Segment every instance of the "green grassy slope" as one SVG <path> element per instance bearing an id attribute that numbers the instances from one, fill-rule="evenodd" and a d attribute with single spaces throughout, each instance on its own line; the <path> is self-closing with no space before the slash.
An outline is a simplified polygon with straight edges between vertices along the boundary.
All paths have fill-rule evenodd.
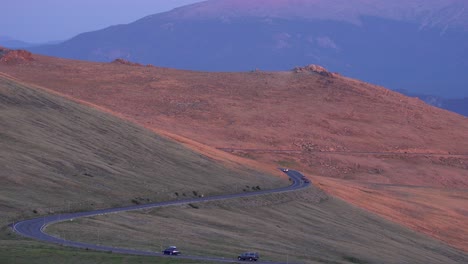
<path id="1" fill-rule="evenodd" d="M 151 210 L 144 212 L 132 212 L 80 220 L 49 226 L 48 232 L 78 240 L 130 248 L 138 248 L 156 251 L 167 245 L 176 245 L 185 253 L 191 255 L 211 255 L 232 258 L 241 252 L 253 250 L 259 252 L 265 260 L 281 261 L 295 263 L 419 263 L 423 264 L 432 263 L 448 264 L 453 263 L 466 263 L 468 259 L 467 255 L 440 242 L 375 216 L 335 198 L 317 199 L 317 190 L 311 188 L 295 193 L 267 195 L 259 197 L 195 205 L 199 208 L 184 206 Z"/>
<path id="2" fill-rule="evenodd" d="M 236 169 L 229 169 L 211 159 L 193 152 L 182 146 L 158 136 L 151 132 L 112 116 L 37 90 L 31 89 L 8 79 L 0 79 L 0 163 L 2 167 L 0 174 L 2 188 L 0 192 L 0 209 L 3 214 L 29 213 L 35 210 L 42 213 L 59 208 L 63 210 L 76 209 L 98 206 L 121 205 L 125 203 L 173 199 L 177 198 L 176 192 L 182 197 L 193 197 L 195 192 L 206 195 L 236 192 L 248 185 L 258 185 L 265 188 L 287 185 L 287 181 L 275 177 L 263 175 L 240 166 Z"/>
<path id="3" fill-rule="evenodd" d="M 21 248 L 22 240 L 9 244 L 14 236 L 6 225 L 16 220 L 52 213 L 100 208 L 192 197 L 196 195 L 208 195 L 239 192 L 247 185 L 260 186 L 264 189 L 288 185 L 286 180 L 230 163 L 228 168 L 222 163 L 194 152 L 181 145 L 168 140 L 142 128 L 108 114 L 97 111 L 48 93 L 36 88 L 32 88 L 0 75 L 0 223 L 2 235 L 0 241 L 0 262 L 16 254 L 10 253 Z M 11 247 L 11 251 L 4 250 Z"/>
<path id="4" fill-rule="evenodd" d="M 57 246 L 41 244 L 37 242 L 21 241 L 8 241 L 7 244 L 4 240 L 0 245 L 0 263 L 5 264 L 54 264 L 58 263 L 75 264 L 152 264 L 156 263 L 161 264 L 203 264 L 207 262 L 185 260 L 161 259 L 152 257 L 138 256 L 122 255 L 105 252 L 86 251 L 82 250 L 61 247 Z"/>

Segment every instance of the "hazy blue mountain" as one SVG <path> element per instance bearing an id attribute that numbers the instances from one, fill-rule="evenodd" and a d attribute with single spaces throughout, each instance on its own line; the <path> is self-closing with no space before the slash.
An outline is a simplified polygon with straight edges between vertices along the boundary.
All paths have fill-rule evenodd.
<path id="1" fill-rule="evenodd" d="M 468 95 L 468 0 L 393 0 L 222 0 L 212 0 L 149 16 L 130 24 L 113 26 L 102 30 L 82 34 L 58 45 L 50 45 L 32 48 L 34 52 L 63 57 L 96 61 L 110 61 L 116 58 L 122 58 L 141 63 L 185 69 L 216 71 L 285 70 L 308 64 L 317 64 L 348 76 L 394 89 L 406 89 L 413 93 L 462 98 Z"/>
<path id="2" fill-rule="evenodd" d="M 0 36 L 0 46 L 12 49 L 27 48 L 37 45 L 38 44 L 34 44 L 26 42 L 19 40 L 17 40 L 7 36 Z"/>
<path id="3" fill-rule="evenodd" d="M 447 109 L 447 110 L 461 114 L 465 116 L 466 117 L 468 117 L 468 97 L 466 97 L 462 99 L 445 99 L 443 106 L 441 108 Z"/>
<path id="4" fill-rule="evenodd" d="M 23 49 L 28 48 L 45 45 L 50 45 L 59 44 L 63 41 L 52 41 L 45 43 L 32 43 L 19 40 L 6 36 L 0 36 L 0 46 L 11 49 Z"/>
<path id="5" fill-rule="evenodd" d="M 450 99 L 439 96 L 423 94 L 412 93 L 406 90 L 396 90 L 405 95 L 412 97 L 416 97 L 420 99 L 433 106 L 448 110 L 454 112 L 458 113 L 467 117 L 468 117 L 468 97 L 462 98 Z"/>

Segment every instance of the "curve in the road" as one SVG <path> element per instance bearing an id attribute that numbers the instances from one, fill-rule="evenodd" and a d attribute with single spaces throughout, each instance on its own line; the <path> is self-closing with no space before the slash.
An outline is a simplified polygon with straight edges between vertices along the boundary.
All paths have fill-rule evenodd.
<path id="1" fill-rule="evenodd" d="M 304 181 L 303 175 L 299 171 L 290 170 L 285 173 L 292 179 L 292 184 L 286 187 L 270 190 L 266 190 L 248 193 L 242 193 L 199 198 L 162 202 L 148 204 L 106 209 L 83 212 L 72 213 L 47 216 L 17 222 L 11 225 L 15 232 L 23 236 L 45 242 L 58 244 L 71 247 L 126 254 L 153 256 L 164 257 L 162 253 L 156 252 L 118 248 L 108 246 L 91 244 L 67 240 L 50 235 L 45 232 L 45 228 L 49 225 L 56 223 L 67 221 L 79 218 L 89 217 L 107 214 L 146 209 L 203 202 L 224 200 L 236 198 L 257 196 L 267 194 L 295 191 L 307 187 L 311 184 L 307 181 Z M 239 262 L 237 260 L 215 257 L 208 257 L 180 255 L 174 258 L 233 263 Z M 280 264 L 277 262 L 258 262 L 256 263 L 274 264 Z"/>

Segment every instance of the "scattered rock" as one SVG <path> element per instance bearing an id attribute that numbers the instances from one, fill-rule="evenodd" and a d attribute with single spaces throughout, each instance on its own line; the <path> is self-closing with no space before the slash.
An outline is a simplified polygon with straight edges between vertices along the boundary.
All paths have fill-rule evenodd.
<path id="1" fill-rule="evenodd" d="M 92 177 L 90 178 L 94 177 L 91 173 L 85 172 L 84 171 L 83 175 L 88 177 Z"/>
<path id="2" fill-rule="evenodd" d="M 191 208 L 195 209 L 199 209 L 199 206 L 191 203 L 188 204 Z"/>
<path id="3" fill-rule="evenodd" d="M 151 199 L 148 198 L 136 197 L 130 201 L 133 202 L 131 203 L 138 205 L 145 203 L 147 203 L 151 202 Z"/>
<path id="4" fill-rule="evenodd" d="M 369 169 L 368 172 L 370 174 L 381 174 L 385 171 L 382 169 L 374 168 L 376 169 Z"/>

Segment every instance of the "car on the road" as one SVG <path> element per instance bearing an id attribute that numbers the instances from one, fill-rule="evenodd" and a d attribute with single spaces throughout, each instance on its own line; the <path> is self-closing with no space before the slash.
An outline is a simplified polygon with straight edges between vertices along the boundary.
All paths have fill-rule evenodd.
<path id="1" fill-rule="evenodd" d="M 283 171 L 284 172 L 288 172 L 290 170 L 288 168 L 284 168 Z"/>
<path id="2" fill-rule="evenodd" d="M 260 258 L 258 253 L 256 252 L 246 252 L 244 253 L 243 253 L 238 256 L 238 260 L 241 261 L 256 261 Z"/>
<path id="3" fill-rule="evenodd" d="M 177 247 L 176 246 L 171 246 L 162 251 L 164 255 L 178 255 L 182 253 L 177 249 Z"/>

